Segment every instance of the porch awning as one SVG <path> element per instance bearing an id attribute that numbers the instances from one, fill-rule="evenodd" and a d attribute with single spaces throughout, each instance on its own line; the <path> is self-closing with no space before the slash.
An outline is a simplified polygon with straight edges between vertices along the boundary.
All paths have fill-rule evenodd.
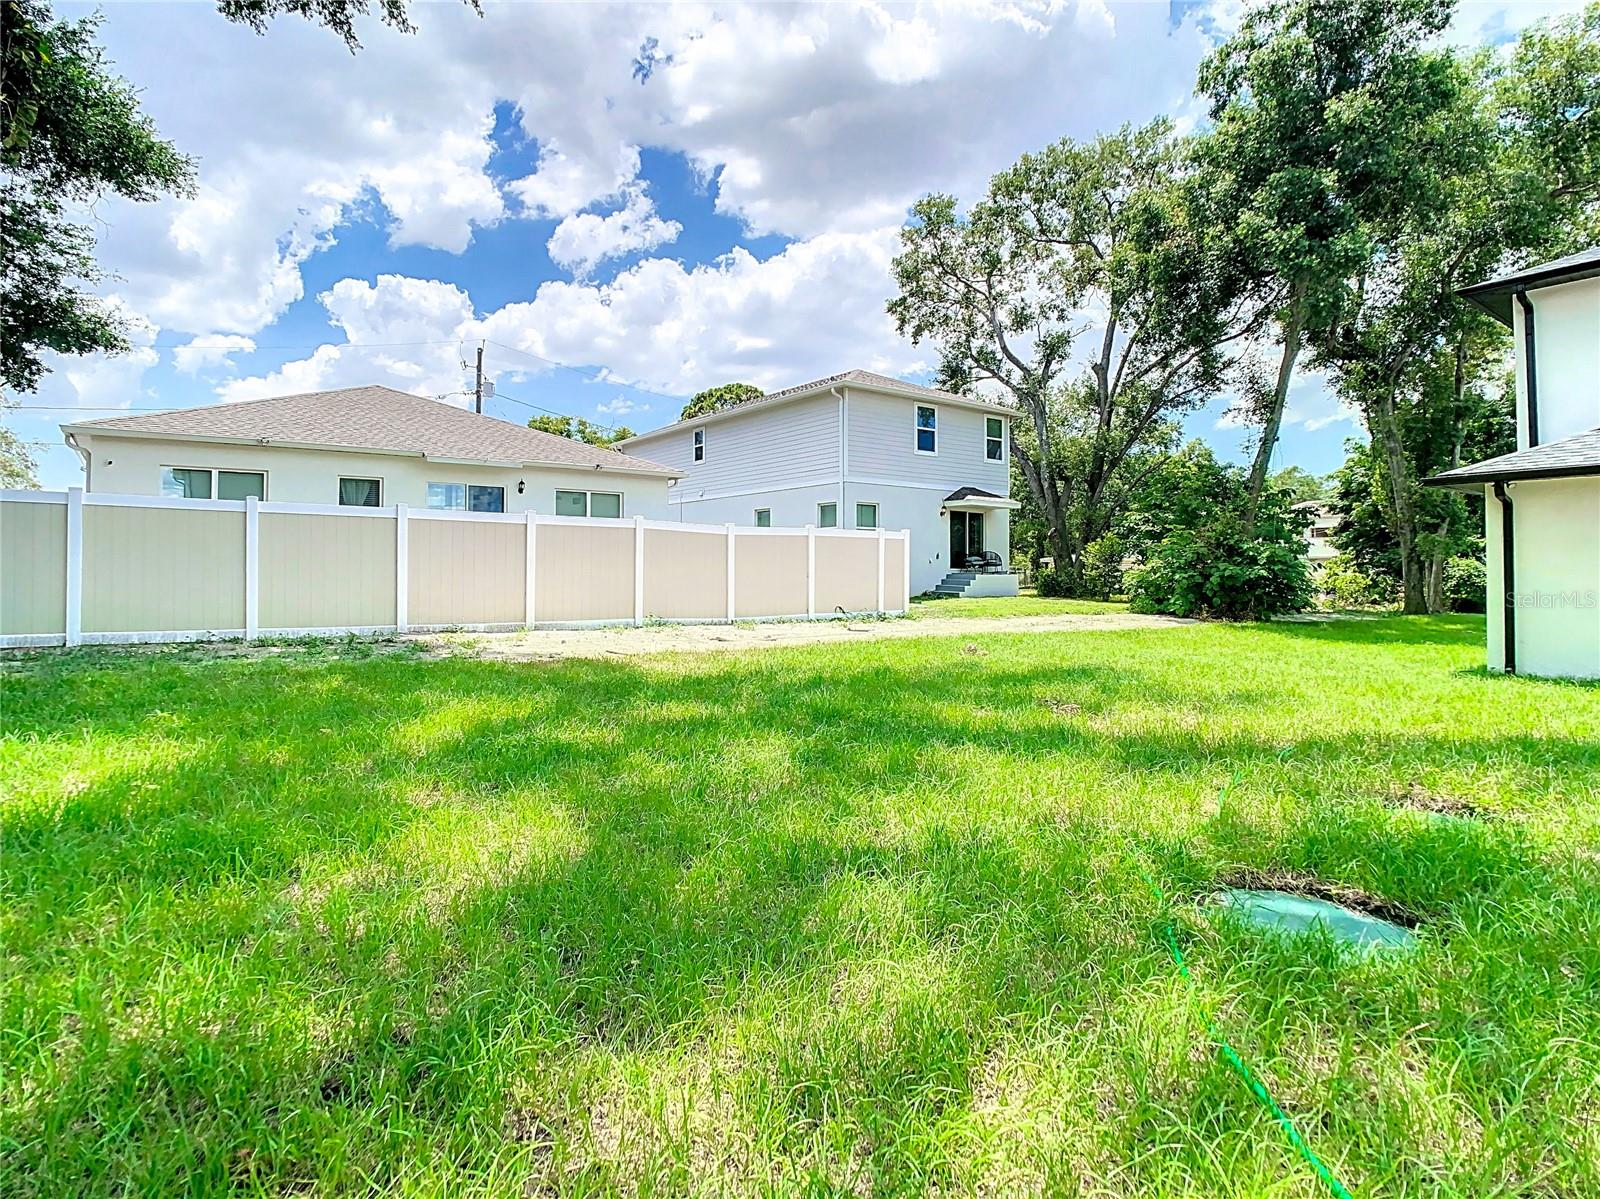
<path id="1" fill-rule="evenodd" d="M 964 510 L 1009 510 L 1019 508 L 1018 502 L 975 487 L 962 487 L 948 495 L 942 502 L 942 507 Z"/>

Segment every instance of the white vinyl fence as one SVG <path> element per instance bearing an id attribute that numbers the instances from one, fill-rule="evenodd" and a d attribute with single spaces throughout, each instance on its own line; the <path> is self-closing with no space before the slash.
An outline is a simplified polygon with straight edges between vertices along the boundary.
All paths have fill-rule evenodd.
<path id="1" fill-rule="evenodd" d="M 0 646 L 200 640 L 234 637 L 638 624 L 654 619 L 694 622 L 827 617 L 860 612 L 904 613 L 909 605 L 909 531 L 734 527 L 644 520 L 357 507 L 96 494 L 0 490 Z"/>

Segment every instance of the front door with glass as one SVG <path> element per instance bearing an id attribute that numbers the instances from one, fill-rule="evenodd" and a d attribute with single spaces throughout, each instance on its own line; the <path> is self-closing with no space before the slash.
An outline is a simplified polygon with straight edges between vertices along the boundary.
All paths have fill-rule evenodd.
<path id="1" fill-rule="evenodd" d="M 983 554 L 983 518 L 982 513 L 954 511 L 949 513 L 950 529 L 950 563 L 952 569 L 959 570 L 964 568 L 966 559 L 970 556 Z"/>

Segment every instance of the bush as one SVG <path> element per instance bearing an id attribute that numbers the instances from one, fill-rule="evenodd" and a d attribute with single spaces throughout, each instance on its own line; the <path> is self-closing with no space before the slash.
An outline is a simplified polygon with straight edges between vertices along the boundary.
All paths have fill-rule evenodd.
<path id="1" fill-rule="evenodd" d="M 1454 557 L 1445 562 L 1442 584 L 1444 604 L 1448 611 L 1466 613 L 1483 613 L 1486 609 L 1487 587 L 1487 576 L 1485 564 L 1477 559 L 1468 557 Z"/>
<path id="2" fill-rule="evenodd" d="M 1115 534 L 1107 534 L 1090 543 L 1084 551 L 1083 594 L 1089 598 L 1106 601 L 1122 591 L 1123 583 L 1122 563 L 1127 550 L 1123 540 Z"/>
<path id="3" fill-rule="evenodd" d="M 1053 567 L 1039 569 L 1035 578 L 1035 588 L 1037 596 L 1049 598 L 1066 598 L 1068 594 L 1067 580 L 1060 570 Z"/>
<path id="4" fill-rule="evenodd" d="M 1395 586 L 1391 580 L 1370 575 L 1361 569 L 1353 558 L 1346 554 L 1340 554 L 1325 562 L 1315 573 L 1313 583 L 1323 606 L 1334 609 L 1366 608 L 1392 604 L 1396 600 Z"/>
<path id="5" fill-rule="evenodd" d="M 1311 600 L 1311 587 L 1300 534 L 1289 523 L 1264 513 L 1255 536 L 1249 535 L 1238 512 L 1225 510 L 1213 514 L 1196 528 L 1177 527 L 1151 549 L 1142 567 L 1127 574 L 1128 595 L 1133 611 L 1179 615 L 1252 620 L 1304 609 Z"/>

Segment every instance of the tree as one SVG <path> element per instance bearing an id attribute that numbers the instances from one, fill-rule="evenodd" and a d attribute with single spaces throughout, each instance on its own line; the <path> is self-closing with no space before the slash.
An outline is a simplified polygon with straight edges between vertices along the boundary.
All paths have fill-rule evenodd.
<path id="1" fill-rule="evenodd" d="M 281 14 L 299 16 L 326 26 L 341 37 L 352 51 L 361 48 L 354 30 L 355 19 L 372 11 L 374 0 L 218 0 L 218 10 L 228 19 L 248 25 L 259 34 L 264 34 L 270 21 Z M 402 33 L 415 33 L 415 26 L 411 23 L 406 0 L 375 0 L 379 20 Z M 466 5 L 481 16 L 480 0 L 462 0 Z"/>
<path id="2" fill-rule="evenodd" d="M 1300 503 L 1309 501 L 1324 502 L 1329 498 L 1329 484 L 1327 479 L 1313 474 L 1298 466 L 1289 466 L 1274 473 L 1270 479 L 1271 486 L 1286 495 L 1290 503 Z"/>
<path id="3" fill-rule="evenodd" d="M 1046 533 L 1047 545 L 1073 593 L 1081 588 L 1084 548 L 1109 531 L 1149 450 L 1170 436 L 1172 418 L 1204 403 L 1222 382 L 1225 343 L 1246 333 L 1229 264 L 1213 253 L 1199 195 L 1184 176 L 1186 146 L 1163 120 L 1080 144 L 1064 139 L 994 177 L 984 198 L 963 215 L 949 195 L 929 195 L 915 205 L 894 265 L 898 294 L 887 307 L 901 333 L 939 347 L 941 385 L 954 390 L 998 389 L 1024 416 L 1012 425 L 1012 453 Z M 1086 374 L 1076 367 L 1071 355 L 1085 311 L 1101 314 Z"/>
<path id="4" fill-rule="evenodd" d="M 1331 370 L 1339 392 L 1361 408 L 1379 458 L 1400 569 L 1405 612 L 1437 610 L 1442 601 L 1442 575 L 1454 519 L 1440 516 L 1450 498 L 1421 488 L 1419 480 L 1434 469 L 1438 445 L 1464 445 L 1464 424 L 1481 405 L 1467 402 L 1469 382 L 1484 360 L 1505 352 L 1506 333 L 1453 294 L 1462 285 L 1492 274 L 1509 261 L 1547 258 L 1592 237 L 1600 219 L 1600 188 L 1583 174 L 1600 162 L 1600 47 L 1594 38 L 1599 19 L 1593 10 L 1579 19 L 1540 30 L 1503 65 L 1487 53 L 1464 59 L 1441 49 L 1429 61 L 1448 102 L 1412 131 L 1407 151 L 1413 163 L 1413 185 L 1406 206 L 1366 221 L 1367 253 L 1359 269 L 1342 283 L 1335 317 L 1316 339 L 1316 359 Z M 1563 122 L 1529 121 L 1519 98 L 1535 92 Z M 1422 429 L 1429 429 L 1433 460 L 1418 453 Z M 1540 89 L 1565 89 L 1552 99 Z"/>
<path id="5" fill-rule="evenodd" d="M 11 489 L 37 489 L 39 485 L 31 446 L 12 429 L 0 423 L 0 488 Z M 0 411 L 8 411 L 16 406 L 15 402 L 0 397 Z"/>
<path id="6" fill-rule="evenodd" d="M 604 448 L 608 448 L 617 442 L 633 437 L 633 431 L 625 426 L 610 428 L 593 423 L 581 417 L 550 415 L 535 416 L 527 422 L 529 428 Z"/>
<path id="7" fill-rule="evenodd" d="M 703 390 L 695 394 L 680 412 L 680 420 L 702 417 L 752 400 L 761 398 L 764 394 L 760 388 L 747 383 L 728 383 Z"/>
<path id="8" fill-rule="evenodd" d="M 150 201 L 165 193 L 185 193 L 192 187 L 193 164 L 159 136 L 150 120 L 139 111 L 133 87 L 113 73 L 93 35 L 100 17 L 57 23 L 42 0 L 5 0 L 0 52 L 3 92 L 0 96 L 0 163 L 4 169 L 4 220 L 0 224 L 0 250 L 5 255 L 0 300 L 3 348 L 0 352 L 0 381 L 14 390 L 32 391 L 45 371 L 40 353 L 117 353 L 127 349 L 124 317 L 83 288 L 105 278 L 93 259 L 94 236 L 90 227 L 67 216 L 111 192 L 135 201 Z"/>
<path id="9" fill-rule="evenodd" d="M 1405 205 L 1417 171 L 1408 149 L 1414 129 L 1446 100 L 1424 45 L 1447 26 L 1454 0 L 1281 0 L 1247 12 L 1239 31 L 1201 65 L 1198 91 L 1210 100 L 1213 128 L 1197 147 L 1217 190 L 1215 208 L 1229 214 L 1242 260 L 1259 264 L 1263 300 L 1274 310 L 1281 337 L 1278 366 L 1270 383 L 1254 383 L 1244 390 L 1261 435 L 1248 480 L 1250 520 L 1264 488 L 1295 366 L 1308 335 L 1327 321 L 1339 283 L 1360 263 L 1364 249 L 1363 220 Z"/>

